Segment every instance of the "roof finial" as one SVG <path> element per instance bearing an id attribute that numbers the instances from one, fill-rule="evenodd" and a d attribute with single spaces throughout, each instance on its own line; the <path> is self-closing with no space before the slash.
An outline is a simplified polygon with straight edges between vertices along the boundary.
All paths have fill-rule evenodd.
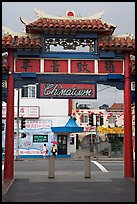
<path id="1" fill-rule="evenodd" d="M 74 17 L 75 16 L 75 12 L 71 10 L 70 10 L 66 12 L 66 16 L 70 16 L 69 17 L 73 16 Z"/>

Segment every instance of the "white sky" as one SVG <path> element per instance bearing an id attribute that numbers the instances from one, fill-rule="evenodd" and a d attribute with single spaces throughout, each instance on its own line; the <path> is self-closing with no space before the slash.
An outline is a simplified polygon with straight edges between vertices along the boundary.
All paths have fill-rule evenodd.
<path id="1" fill-rule="evenodd" d="M 24 27 L 19 18 L 21 17 L 31 21 L 37 20 L 37 16 L 34 11 L 34 8 L 42 9 L 46 13 L 50 15 L 61 16 L 66 16 L 66 11 L 71 10 L 75 11 L 76 16 L 80 16 L 85 17 L 94 15 L 96 12 L 104 10 L 105 11 L 101 19 L 106 22 L 117 26 L 114 33 L 116 35 L 120 35 L 128 33 L 135 35 L 135 2 L 2 2 L 2 25 L 10 28 L 14 31 L 22 33 L 24 28 Z M 105 89 L 98 92 L 97 96 L 99 96 L 97 100 L 88 101 L 94 106 L 99 106 L 107 103 L 110 107 L 114 103 L 123 103 L 123 91 L 117 90 L 115 87 L 104 89 L 106 86 L 102 85 L 98 85 L 98 90 Z M 88 100 L 78 100 L 78 102 L 85 102 Z"/>

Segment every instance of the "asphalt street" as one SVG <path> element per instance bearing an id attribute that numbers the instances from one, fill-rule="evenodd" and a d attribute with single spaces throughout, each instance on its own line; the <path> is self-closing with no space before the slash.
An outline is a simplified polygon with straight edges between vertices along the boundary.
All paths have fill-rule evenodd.
<path id="1" fill-rule="evenodd" d="M 2 198 L 2 202 L 135 202 L 135 184 L 134 179 L 124 178 L 123 167 L 123 161 L 91 161 L 91 178 L 84 178 L 84 164 L 83 160 L 64 160 L 59 159 L 55 161 L 55 178 L 48 178 L 48 159 L 45 160 L 31 160 L 15 161 L 14 167 L 15 171 L 14 173 L 15 178 L 10 186 L 7 191 L 3 192 Z"/>

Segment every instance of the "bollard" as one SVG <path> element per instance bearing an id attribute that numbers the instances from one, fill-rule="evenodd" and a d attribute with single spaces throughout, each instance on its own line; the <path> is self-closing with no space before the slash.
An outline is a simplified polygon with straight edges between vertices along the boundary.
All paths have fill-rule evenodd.
<path id="1" fill-rule="evenodd" d="M 48 173 L 48 175 L 49 178 L 54 178 L 55 176 L 55 156 L 50 156 L 49 159 Z"/>
<path id="2" fill-rule="evenodd" d="M 110 159 L 111 155 L 111 143 L 109 143 L 108 150 L 108 156 Z"/>
<path id="3" fill-rule="evenodd" d="M 91 161 L 90 156 L 84 156 L 85 172 L 85 178 L 90 178 L 91 176 Z"/>

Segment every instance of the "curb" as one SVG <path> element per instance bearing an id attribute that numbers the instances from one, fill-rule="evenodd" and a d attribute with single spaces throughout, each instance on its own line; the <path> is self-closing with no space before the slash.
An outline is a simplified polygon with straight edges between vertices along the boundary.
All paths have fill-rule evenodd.
<path id="1" fill-rule="evenodd" d="M 6 180 L 3 180 L 2 183 L 2 194 L 6 194 L 9 189 L 13 183 L 15 179 L 10 179 Z"/>

